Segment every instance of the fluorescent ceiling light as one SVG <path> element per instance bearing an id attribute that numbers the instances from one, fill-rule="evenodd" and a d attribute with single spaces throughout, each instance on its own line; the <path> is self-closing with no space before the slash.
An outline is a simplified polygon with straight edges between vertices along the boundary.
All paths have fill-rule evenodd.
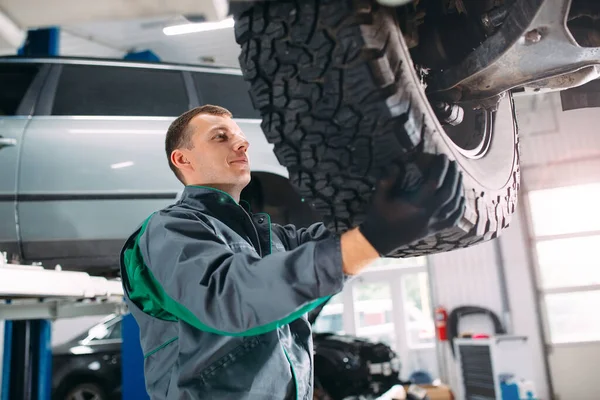
<path id="1" fill-rule="evenodd" d="M 118 169 L 133 166 L 135 162 L 131 161 L 126 161 L 119 163 L 111 164 L 111 168 L 114 169 Z"/>
<path id="2" fill-rule="evenodd" d="M 234 22 L 233 18 L 229 18 L 216 22 L 211 22 L 191 23 L 171 26 L 163 28 L 163 33 L 166 35 L 175 35 L 191 33 L 201 32 L 231 28 L 234 26 Z"/>

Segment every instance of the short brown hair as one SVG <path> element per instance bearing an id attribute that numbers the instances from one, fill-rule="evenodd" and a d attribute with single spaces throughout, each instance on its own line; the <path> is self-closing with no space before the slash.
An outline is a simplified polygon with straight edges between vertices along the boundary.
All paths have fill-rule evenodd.
<path id="1" fill-rule="evenodd" d="M 179 180 L 185 184 L 179 170 L 171 161 L 171 153 L 176 149 L 183 148 L 192 149 L 192 132 L 188 127 L 191 120 L 196 116 L 202 114 L 208 114 L 218 116 L 223 116 L 232 117 L 232 113 L 228 110 L 219 106 L 207 104 L 202 106 L 196 107 L 184 113 L 172 122 L 167 131 L 165 142 L 165 149 L 169 165 L 169 166 Z"/>

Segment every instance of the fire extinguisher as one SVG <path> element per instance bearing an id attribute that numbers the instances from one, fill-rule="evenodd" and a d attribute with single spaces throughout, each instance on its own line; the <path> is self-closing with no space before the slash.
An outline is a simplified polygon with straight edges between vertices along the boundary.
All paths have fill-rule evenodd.
<path id="1" fill-rule="evenodd" d="M 438 306 L 435 310 L 435 325 L 436 329 L 437 337 L 439 341 L 448 341 L 447 330 L 447 324 L 448 314 L 446 309 L 442 306 Z"/>

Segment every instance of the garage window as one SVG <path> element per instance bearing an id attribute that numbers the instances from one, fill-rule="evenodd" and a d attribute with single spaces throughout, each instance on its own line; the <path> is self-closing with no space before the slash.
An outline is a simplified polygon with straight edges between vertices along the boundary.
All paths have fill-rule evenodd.
<path id="1" fill-rule="evenodd" d="M 402 370 L 402 379 L 408 379 L 408 375 L 416 369 L 423 369 L 435 374 L 437 370 L 435 332 L 426 258 L 388 259 L 382 258 L 373 263 L 358 277 L 347 283 L 341 292 L 334 296 L 323 307 L 313 325 L 313 332 L 318 333 L 331 333 L 357 336 L 371 341 L 385 343 L 395 350 L 403 364 Z"/>
<path id="2" fill-rule="evenodd" d="M 547 323 L 552 343 L 568 343 L 594 341 L 600 341 L 600 314 L 595 311 L 596 304 L 600 304 L 600 262 L 597 254 L 600 247 L 600 215 L 597 211 L 597 200 L 600 196 L 600 183 L 584 185 L 563 187 L 529 192 L 532 223 L 539 275 L 539 285 L 545 304 Z"/>
<path id="3" fill-rule="evenodd" d="M 156 116 L 175 117 L 186 111 L 189 106 L 189 102 L 183 78 L 181 72 L 168 70 L 104 66 L 72 65 L 64 65 L 60 76 L 52 109 L 52 115 L 95 116 Z"/>
<path id="4" fill-rule="evenodd" d="M 17 115 L 18 108 L 26 94 L 28 89 L 39 70 L 39 66 L 32 64 L 5 64 L 0 66 L 0 96 L 0 116 L 12 116 Z"/>
<path id="5" fill-rule="evenodd" d="M 248 90 L 249 88 L 248 83 L 239 75 L 206 72 L 208 73 L 194 73 L 193 76 L 195 86 L 201 103 L 217 105 L 226 108 L 232 112 L 234 118 L 256 119 L 260 119 L 260 113 L 254 109 Z"/>

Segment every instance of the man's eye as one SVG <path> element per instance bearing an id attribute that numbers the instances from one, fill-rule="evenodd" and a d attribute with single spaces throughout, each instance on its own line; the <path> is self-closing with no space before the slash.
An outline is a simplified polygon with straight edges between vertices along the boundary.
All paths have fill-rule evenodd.
<path id="1" fill-rule="evenodd" d="M 218 134 L 215 137 L 215 139 L 226 139 L 227 135 L 226 137 L 226 134 L 222 133 Z"/>

